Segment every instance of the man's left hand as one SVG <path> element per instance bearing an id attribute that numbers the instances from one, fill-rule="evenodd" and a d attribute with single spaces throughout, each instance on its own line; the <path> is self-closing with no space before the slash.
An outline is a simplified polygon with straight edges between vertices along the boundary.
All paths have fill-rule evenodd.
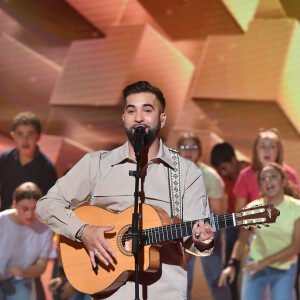
<path id="1" fill-rule="evenodd" d="M 211 243 L 206 242 L 208 241 L 215 236 L 212 228 L 208 223 L 204 223 L 203 220 L 199 220 L 199 221 L 195 223 L 193 227 L 193 231 L 192 238 L 193 242 L 200 251 L 210 248 L 211 244 Z"/>

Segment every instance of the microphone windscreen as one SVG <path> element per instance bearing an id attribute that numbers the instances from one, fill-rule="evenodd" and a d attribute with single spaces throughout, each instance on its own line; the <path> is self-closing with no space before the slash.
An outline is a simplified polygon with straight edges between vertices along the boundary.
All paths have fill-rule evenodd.
<path id="1" fill-rule="evenodd" d="M 139 151 L 143 148 L 144 144 L 144 139 L 146 132 L 145 133 L 145 128 L 141 126 L 135 128 L 134 135 L 134 140 L 133 147 L 135 152 Z"/>

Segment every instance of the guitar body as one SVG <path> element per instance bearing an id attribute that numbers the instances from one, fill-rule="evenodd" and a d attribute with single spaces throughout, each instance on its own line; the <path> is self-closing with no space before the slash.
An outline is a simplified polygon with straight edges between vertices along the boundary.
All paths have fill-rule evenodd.
<path id="1" fill-rule="evenodd" d="M 131 252 L 131 245 L 126 240 L 128 229 L 131 225 L 132 221 L 132 215 L 134 211 L 133 205 L 121 213 L 113 213 L 101 208 L 94 206 L 82 206 L 73 211 L 79 219 L 91 225 L 98 226 L 108 226 L 114 224 L 115 228 L 112 231 L 105 234 L 107 241 L 116 254 L 113 265 L 106 266 L 100 262 L 97 270 L 93 270 L 89 255 L 84 247 L 83 243 L 73 241 L 63 236 L 60 236 L 60 246 L 63 265 L 65 273 L 71 285 L 81 292 L 89 294 L 104 293 L 109 293 L 115 290 L 119 287 L 134 273 L 135 263 L 134 257 Z M 150 206 L 146 204 L 139 204 L 139 211 L 142 215 L 141 225 L 141 229 L 147 229 L 171 224 L 170 218 L 164 210 L 154 206 Z M 160 259 L 158 249 L 150 244 L 139 249 L 139 270 L 150 272 L 154 272 L 160 267 Z"/>

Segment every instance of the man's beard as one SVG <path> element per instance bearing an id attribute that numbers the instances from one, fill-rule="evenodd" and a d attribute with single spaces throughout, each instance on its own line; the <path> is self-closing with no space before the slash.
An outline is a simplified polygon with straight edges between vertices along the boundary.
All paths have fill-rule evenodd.
<path id="1" fill-rule="evenodd" d="M 160 130 L 160 123 L 158 123 L 156 127 L 152 128 L 150 126 L 143 124 L 143 126 L 147 127 L 144 129 L 148 128 L 148 130 L 145 135 L 144 146 L 150 145 L 158 135 Z M 125 127 L 125 131 L 129 141 L 133 146 L 134 140 L 134 132 L 133 128 L 135 127 L 135 128 L 139 126 L 135 125 L 128 128 Z"/>

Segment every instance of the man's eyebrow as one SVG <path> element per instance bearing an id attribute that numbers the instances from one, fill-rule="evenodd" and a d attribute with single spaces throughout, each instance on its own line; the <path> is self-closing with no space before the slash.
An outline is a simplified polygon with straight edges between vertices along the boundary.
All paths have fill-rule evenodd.
<path id="1" fill-rule="evenodd" d="M 150 108 L 155 109 L 153 105 L 151 104 L 143 104 L 143 107 L 152 107 Z M 135 105 L 130 104 L 126 106 L 126 110 L 129 108 L 135 108 Z"/>
<path id="2" fill-rule="evenodd" d="M 129 108 L 135 108 L 135 106 L 131 104 L 127 105 L 125 109 L 127 110 Z"/>
<path id="3" fill-rule="evenodd" d="M 155 109 L 153 105 L 151 104 L 143 104 L 143 107 L 152 107 L 150 108 Z"/>

